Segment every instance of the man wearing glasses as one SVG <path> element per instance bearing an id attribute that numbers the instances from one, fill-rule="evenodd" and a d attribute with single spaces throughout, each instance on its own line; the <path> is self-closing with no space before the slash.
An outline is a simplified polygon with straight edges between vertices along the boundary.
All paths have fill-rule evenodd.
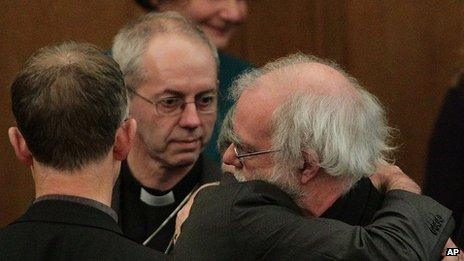
<path id="1" fill-rule="evenodd" d="M 208 260 L 437 260 L 453 228 L 451 212 L 428 197 L 417 195 L 421 189 L 396 167 L 384 165 L 391 148 L 388 144 L 389 132 L 383 109 L 375 97 L 362 88 L 358 83 L 335 64 L 311 56 L 293 55 L 276 61 L 240 77 L 236 83 L 233 95 L 236 100 L 232 124 L 232 131 L 227 134 L 231 143 L 224 152 L 223 160 L 240 182 L 207 187 L 198 193 L 192 206 L 189 217 L 182 226 L 174 250 L 174 256 L 179 259 Z M 331 219 L 319 218 L 325 212 L 361 178 L 368 176 L 377 171 L 372 182 L 385 186 L 385 200 L 367 226 L 353 226 Z M 348 209 L 338 209 L 342 212 Z"/>
<path id="2" fill-rule="evenodd" d="M 120 64 L 130 95 L 130 116 L 136 119 L 138 126 L 133 148 L 122 165 L 120 182 L 115 188 L 113 205 L 119 214 L 120 222 L 123 232 L 133 240 L 164 252 L 172 239 L 174 228 L 174 218 L 177 210 L 199 184 L 220 179 L 220 173 L 200 154 L 210 139 L 216 119 L 217 101 L 217 73 L 218 63 L 217 52 L 214 46 L 202 32 L 183 17 L 174 13 L 159 13 L 146 15 L 122 28 L 115 38 L 112 53 L 115 60 Z"/>

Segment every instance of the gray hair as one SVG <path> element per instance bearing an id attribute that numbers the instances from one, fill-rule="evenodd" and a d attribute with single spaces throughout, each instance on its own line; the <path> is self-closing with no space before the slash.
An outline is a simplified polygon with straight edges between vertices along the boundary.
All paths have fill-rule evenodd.
<path id="1" fill-rule="evenodd" d="M 376 168 L 376 164 L 389 160 L 390 153 L 394 148 L 390 145 L 391 135 L 391 129 L 387 124 L 385 111 L 377 98 L 361 87 L 357 80 L 346 73 L 337 64 L 311 56 L 297 54 L 280 59 L 265 66 L 261 69 L 243 76 L 237 80 L 232 95 L 237 100 L 243 90 L 251 87 L 253 82 L 260 76 L 275 70 L 291 70 L 292 65 L 307 63 L 320 63 L 330 66 L 345 76 L 353 88 L 353 92 L 348 93 L 332 94 L 314 93 L 309 89 L 292 94 L 275 110 L 271 120 L 273 145 L 274 149 L 281 149 L 274 156 L 280 170 L 274 172 L 273 180 L 283 180 L 281 175 L 292 175 L 301 166 L 302 158 L 301 150 L 313 150 L 319 158 L 319 163 L 328 175 L 344 178 L 350 186 L 361 178 L 373 173 Z M 282 171 L 285 164 L 287 171 Z"/>
<path id="2" fill-rule="evenodd" d="M 353 184 L 361 178 L 373 173 L 377 164 L 388 160 L 388 153 L 393 149 L 388 143 L 390 136 L 390 129 L 386 123 L 385 112 L 377 99 L 367 91 L 356 87 L 354 96 L 346 95 L 327 95 L 315 94 L 308 91 L 299 92 L 293 95 L 275 111 L 272 119 L 273 133 L 273 146 L 282 150 L 275 154 L 276 162 L 285 162 L 285 165 L 297 168 L 301 161 L 301 150 L 314 150 L 320 159 L 319 163 L 328 175 L 344 177 L 349 183 Z"/>
<path id="3" fill-rule="evenodd" d="M 235 134 L 233 130 L 235 114 L 235 105 L 233 105 L 229 110 L 226 115 L 223 121 L 218 137 L 217 141 L 218 151 L 219 151 L 221 155 L 223 155 L 229 146 L 233 143 L 239 143 L 238 139 Z"/>
<path id="4" fill-rule="evenodd" d="M 219 60 L 217 50 L 213 43 L 212 43 L 195 23 L 179 14 L 175 12 L 165 12 L 161 13 L 153 12 L 142 16 L 123 27 L 114 38 L 112 50 L 113 57 L 119 64 L 123 73 L 126 85 L 129 88 L 136 89 L 142 83 L 145 78 L 141 64 L 141 60 L 148 47 L 148 42 L 157 35 L 168 34 L 176 34 L 183 35 L 196 40 L 208 46 L 215 60 L 217 65 L 219 65 Z"/>

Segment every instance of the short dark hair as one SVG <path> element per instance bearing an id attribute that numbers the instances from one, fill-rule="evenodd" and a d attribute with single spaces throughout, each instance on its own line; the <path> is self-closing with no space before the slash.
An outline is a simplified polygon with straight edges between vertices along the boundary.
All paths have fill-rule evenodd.
<path id="1" fill-rule="evenodd" d="M 68 42 L 60 45 L 45 47 L 38 51 L 28 59 L 11 86 L 11 95 L 12 109 L 19 129 L 24 137 L 29 149 L 36 160 L 44 165 L 61 170 L 76 170 L 89 163 L 99 161 L 107 154 L 114 143 L 115 133 L 127 115 L 128 97 L 122 74 L 117 63 L 98 48 L 90 44 Z"/>

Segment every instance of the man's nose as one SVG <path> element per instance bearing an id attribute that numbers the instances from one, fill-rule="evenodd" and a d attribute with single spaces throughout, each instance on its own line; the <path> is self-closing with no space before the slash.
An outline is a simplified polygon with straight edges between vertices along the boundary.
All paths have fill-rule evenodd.
<path id="1" fill-rule="evenodd" d="M 181 115 L 181 117 L 179 123 L 180 126 L 185 128 L 194 129 L 200 126 L 201 122 L 195 103 L 191 102 L 193 103 L 189 103 L 185 104 L 185 107 Z"/>
<path id="2" fill-rule="evenodd" d="M 242 165 L 239 160 L 236 156 L 234 149 L 234 145 L 232 144 L 231 143 L 225 152 L 224 151 L 223 158 L 223 163 L 228 165 L 232 165 L 238 168 L 242 168 Z"/>
<path id="3" fill-rule="evenodd" d="M 241 23 L 246 18 L 247 10 L 247 4 L 245 0 L 226 0 L 220 14 L 223 19 L 234 23 Z"/>

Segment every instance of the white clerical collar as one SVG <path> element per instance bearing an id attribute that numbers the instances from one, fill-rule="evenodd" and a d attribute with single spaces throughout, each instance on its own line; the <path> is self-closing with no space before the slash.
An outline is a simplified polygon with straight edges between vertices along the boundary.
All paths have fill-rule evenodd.
<path id="1" fill-rule="evenodd" d="M 141 188 L 140 199 L 140 200 L 148 205 L 153 206 L 159 206 L 157 207 L 173 204 L 175 201 L 174 195 L 172 191 L 166 194 L 161 196 L 157 196 L 153 195 L 148 192 L 143 188 Z"/>

